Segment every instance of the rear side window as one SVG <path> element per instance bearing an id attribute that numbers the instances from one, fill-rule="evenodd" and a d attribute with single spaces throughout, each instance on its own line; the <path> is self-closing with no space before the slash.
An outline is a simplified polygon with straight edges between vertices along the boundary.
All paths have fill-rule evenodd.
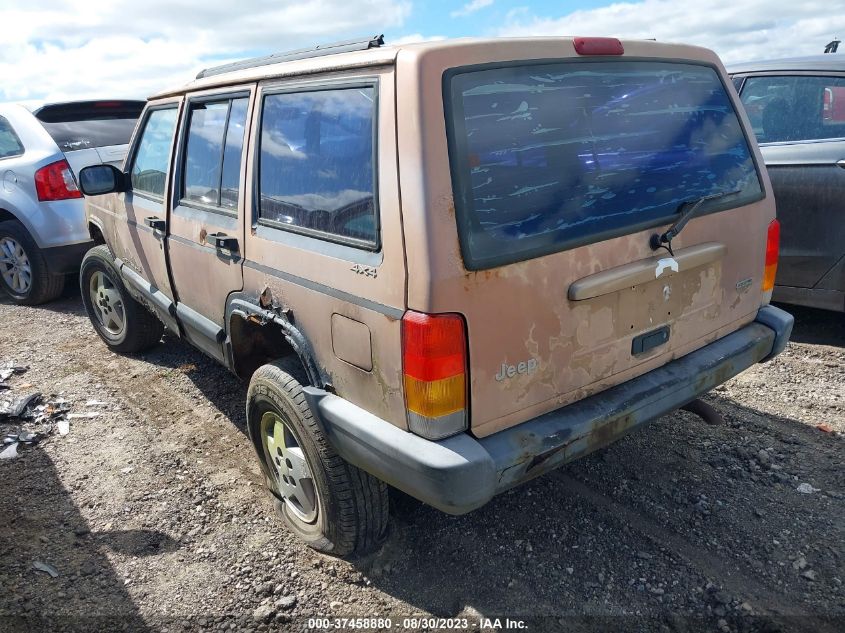
<path id="1" fill-rule="evenodd" d="M 746 78 L 741 95 L 742 100 L 759 143 L 845 138 L 845 77 L 799 76 L 763 76 Z"/>
<path id="2" fill-rule="evenodd" d="M 229 210 L 236 210 L 238 201 L 241 160 L 248 99 L 244 97 L 219 101 L 194 103 L 191 107 L 184 167 L 182 199 Z"/>
<path id="3" fill-rule="evenodd" d="M 366 86 L 271 94 L 264 97 L 260 150 L 259 183 L 260 196 L 259 221 L 277 227 L 370 248 L 377 248 L 378 236 L 374 189 L 375 181 L 374 140 L 375 86 Z"/>
<path id="4" fill-rule="evenodd" d="M 163 198 L 175 127 L 177 111 L 175 107 L 151 111 L 145 123 L 133 160 L 130 176 L 133 190 Z"/>
<path id="5" fill-rule="evenodd" d="M 14 157 L 24 153 L 24 148 L 20 140 L 11 125 L 6 118 L 0 116 L 0 159 Z"/>
<path id="6" fill-rule="evenodd" d="M 703 212 L 745 204 L 763 196 L 758 173 L 742 127 L 718 73 L 708 66 L 666 62 L 578 62 L 506 66 L 481 70 L 457 69 L 447 73 L 444 85 L 453 186 L 465 265 L 472 270 L 518 261 L 641 230 L 672 220 L 683 203 L 719 193 L 739 192 L 704 204 Z"/>
<path id="7" fill-rule="evenodd" d="M 127 144 L 130 139 L 138 118 L 144 106 L 144 102 L 122 101 L 99 101 L 49 105 L 36 111 L 35 115 L 59 147 L 64 152 L 85 149 Z"/>

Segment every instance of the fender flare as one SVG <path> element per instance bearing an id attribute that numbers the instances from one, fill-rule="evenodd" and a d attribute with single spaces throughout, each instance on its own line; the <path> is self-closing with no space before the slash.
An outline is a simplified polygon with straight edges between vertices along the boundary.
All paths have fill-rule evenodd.
<path id="1" fill-rule="evenodd" d="M 231 320 L 236 316 L 263 326 L 271 323 L 279 327 L 285 339 L 300 359 L 312 385 L 332 392 L 332 386 L 329 376 L 316 362 L 313 347 L 304 334 L 294 324 L 290 318 L 290 310 L 274 305 L 267 308 L 262 307 L 257 300 L 244 293 L 234 293 L 230 296 L 227 306 L 225 318 L 226 332 L 226 339 L 224 343 L 226 361 L 233 373 L 235 369 L 235 356 L 231 340 L 230 329 Z"/>

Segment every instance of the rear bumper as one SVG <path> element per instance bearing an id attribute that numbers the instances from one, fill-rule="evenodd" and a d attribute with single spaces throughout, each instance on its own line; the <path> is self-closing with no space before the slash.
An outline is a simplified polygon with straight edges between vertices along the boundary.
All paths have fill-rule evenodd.
<path id="1" fill-rule="evenodd" d="M 78 271 L 84 256 L 94 245 L 93 240 L 80 243 L 41 249 L 47 265 L 48 269 L 51 273 L 58 274 L 70 273 Z"/>
<path id="2" fill-rule="evenodd" d="M 760 310 L 754 322 L 698 350 L 639 377 L 557 410 L 479 440 L 465 433 L 439 441 L 430 441 L 402 430 L 339 397 L 312 387 L 306 388 L 307 397 L 330 442 L 344 459 L 405 492 L 447 513 L 462 514 L 484 505 L 495 495 L 611 443 L 631 430 L 680 407 L 758 362 L 770 359 L 785 348 L 792 330 L 793 316 L 777 308 L 768 305 Z"/>

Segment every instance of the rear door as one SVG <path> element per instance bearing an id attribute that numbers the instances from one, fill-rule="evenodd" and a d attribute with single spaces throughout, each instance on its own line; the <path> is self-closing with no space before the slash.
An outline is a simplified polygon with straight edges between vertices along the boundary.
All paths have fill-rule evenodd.
<path id="1" fill-rule="evenodd" d="M 176 311 L 187 338 L 214 357 L 222 360 L 222 347 L 225 305 L 228 294 L 242 288 L 242 259 L 244 251 L 244 149 L 254 86 L 245 86 L 224 91 L 191 95 L 186 102 L 182 128 L 167 241 L 169 260 L 177 298 Z"/>
<path id="2" fill-rule="evenodd" d="M 776 283 L 780 286 L 814 288 L 845 254 L 845 205 L 842 201 L 845 190 L 845 73 L 825 75 L 779 73 L 745 76 L 741 89 L 741 99 L 748 113 L 770 176 L 777 203 L 777 213 L 782 226 L 780 260 Z"/>
<path id="3" fill-rule="evenodd" d="M 703 346 L 753 320 L 760 303 L 767 226 L 775 214 L 757 167 L 754 149 L 737 112 L 742 110 L 715 58 L 701 63 L 641 59 L 655 54 L 646 44 L 625 43 L 625 52 L 638 59 L 534 61 L 478 64 L 447 69 L 443 80 L 447 127 L 445 155 L 429 140 L 423 173 L 429 177 L 424 228 L 414 224 L 417 213 L 405 213 L 409 274 L 409 308 L 426 312 L 458 312 L 466 318 L 469 353 L 471 425 L 475 435 L 485 436 L 633 378 Z M 698 214 L 672 242 L 673 254 L 650 248 L 650 236 L 662 233 L 697 201 L 713 195 L 698 206 Z M 516 53 L 548 60 L 567 48 L 555 41 L 537 43 Z M 420 177 L 402 163 L 403 207 L 418 208 L 413 181 Z M 432 106 L 419 125 L 430 140 L 436 115 Z M 423 81 L 437 75 L 437 63 L 455 63 L 445 56 L 424 66 Z M 428 252 L 430 279 L 417 266 L 419 244 Z M 501 45 L 473 56 L 509 54 Z M 449 181 L 455 206 L 441 184 Z"/>

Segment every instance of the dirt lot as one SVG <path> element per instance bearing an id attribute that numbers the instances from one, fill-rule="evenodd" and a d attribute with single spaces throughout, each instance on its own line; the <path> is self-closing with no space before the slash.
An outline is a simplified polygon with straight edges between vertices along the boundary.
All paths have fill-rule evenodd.
<path id="1" fill-rule="evenodd" d="M 28 372 L 11 378 L 13 396 L 35 391 L 63 396 L 77 413 L 100 411 L 100 417 L 72 419 L 68 435 L 55 434 L 0 467 L 0 630 L 256 630 L 303 629 L 311 617 L 389 617 L 398 631 L 408 615 L 464 616 L 477 631 L 481 616 L 523 618 L 530 630 L 634 630 L 845 631 L 845 522 L 843 452 L 845 429 L 845 317 L 801 309 L 792 345 L 779 359 L 741 375 L 706 398 L 725 416 L 725 425 L 711 427 L 685 411 L 668 416 L 601 452 L 503 496 L 470 515 L 454 518 L 398 498 L 387 543 L 376 555 L 350 563 L 318 555 L 295 540 L 273 516 L 244 427 L 245 387 L 211 361 L 169 336 L 152 352 L 136 357 L 114 356 L 95 336 L 72 289 L 61 301 L 41 308 L 20 308 L 0 299 L 0 361 L 31 366 Z M 32 568 L 36 560 L 55 566 L 57 578 Z M 85 406 L 93 398 L 106 404 Z"/>

